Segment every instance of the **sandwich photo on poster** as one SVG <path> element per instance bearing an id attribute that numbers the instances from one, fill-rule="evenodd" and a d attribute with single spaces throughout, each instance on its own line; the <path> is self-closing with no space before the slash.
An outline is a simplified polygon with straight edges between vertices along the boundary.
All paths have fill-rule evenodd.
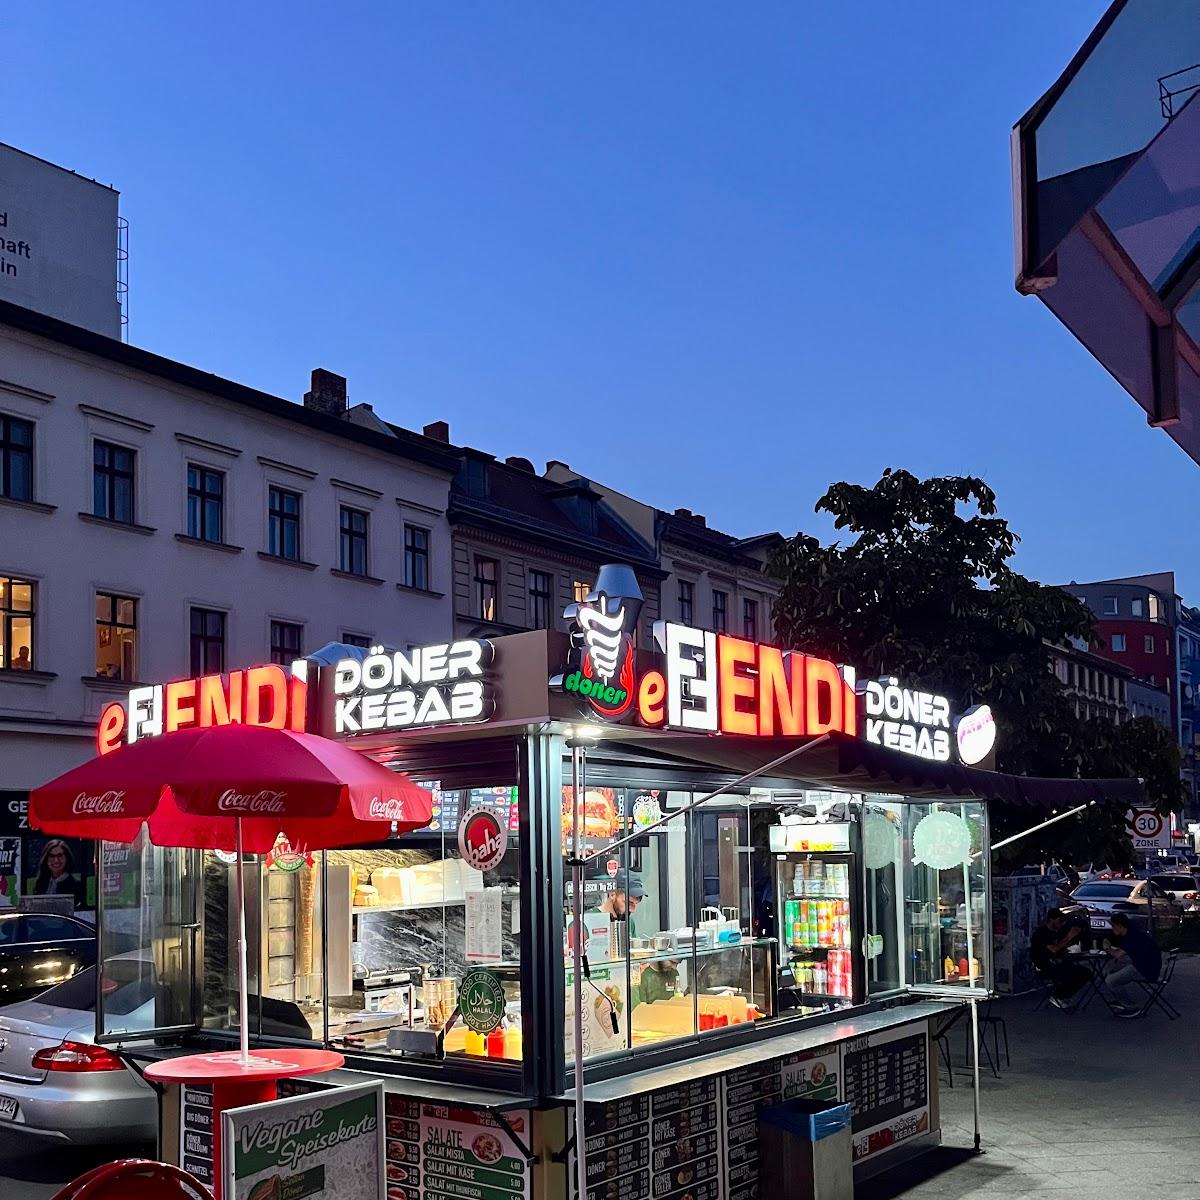
<path id="1" fill-rule="evenodd" d="M 612 788 L 586 788 L 581 809 L 581 837 L 588 845 L 620 836 L 623 826 L 623 794 Z M 564 786 L 562 790 L 562 834 L 564 853 L 569 849 L 573 831 L 574 787 Z"/>

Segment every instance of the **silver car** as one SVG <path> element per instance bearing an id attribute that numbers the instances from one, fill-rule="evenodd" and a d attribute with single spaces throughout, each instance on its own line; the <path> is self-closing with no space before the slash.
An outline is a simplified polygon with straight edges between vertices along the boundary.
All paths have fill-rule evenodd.
<path id="1" fill-rule="evenodd" d="M 0 1126 L 21 1134 L 82 1144 L 152 1141 L 157 1133 L 157 1105 L 154 1090 L 114 1052 L 95 1043 L 96 968 L 89 967 L 32 999 L 0 1008 Z M 105 998 L 105 1014 L 122 1017 L 129 1030 L 149 1029 L 153 1018 L 153 986 L 135 971 L 130 982 L 118 985 Z"/>
<path id="2" fill-rule="evenodd" d="M 1150 876 L 1151 882 L 1171 895 L 1173 899 L 1181 903 L 1188 912 L 1200 906 L 1197 902 L 1200 898 L 1200 885 L 1194 875 L 1186 871 L 1158 874 Z"/>
<path id="3" fill-rule="evenodd" d="M 1156 930 L 1182 922 L 1184 906 L 1169 893 L 1149 880 L 1127 879 L 1094 880 L 1081 884 L 1071 895 L 1071 899 L 1087 908 L 1091 926 L 1095 930 L 1107 930 L 1115 913 L 1123 913 L 1145 927 L 1152 913 Z"/>

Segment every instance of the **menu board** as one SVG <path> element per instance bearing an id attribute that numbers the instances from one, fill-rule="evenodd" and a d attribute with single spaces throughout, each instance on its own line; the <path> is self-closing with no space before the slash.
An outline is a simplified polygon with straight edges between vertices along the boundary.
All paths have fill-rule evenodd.
<path id="1" fill-rule="evenodd" d="M 924 1022 L 915 1022 L 897 1028 L 845 1042 L 842 1048 L 844 1098 L 851 1106 L 853 1116 L 852 1131 L 853 1158 L 857 1162 L 892 1148 L 895 1144 L 930 1131 L 928 1025 Z"/>
<path id="2" fill-rule="evenodd" d="M 719 1200 L 721 1133 L 717 1077 L 711 1077 L 600 1105 L 588 1105 L 586 1112 L 588 1200 L 714 1200 Z M 572 1155 L 571 1178 L 573 1194 L 577 1194 L 574 1160 Z"/>
<path id="3" fill-rule="evenodd" d="M 211 1188 L 214 1181 L 214 1141 L 212 1088 L 208 1085 L 186 1084 L 180 1087 L 180 1127 L 179 1164 L 182 1169 L 200 1182 Z"/>
<path id="4" fill-rule="evenodd" d="M 482 1110 L 436 1105 L 389 1094 L 386 1098 L 386 1162 L 387 1200 L 522 1200 L 530 1194 L 530 1173 L 528 1161 L 507 1130 Z M 527 1143 L 530 1136 L 530 1112 L 523 1110 L 506 1114 L 506 1120 Z"/>
<path id="5" fill-rule="evenodd" d="M 671 1088 L 586 1107 L 588 1200 L 711 1200 L 753 1200 L 759 1190 L 758 1118 L 763 1108 L 789 1098 L 836 1101 L 840 1098 L 841 1054 L 837 1044 L 756 1063 L 723 1075 L 697 1079 Z"/>
<path id="6" fill-rule="evenodd" d="M 518 792 L 517 787 L 498 786 L 496 787 L 471 789 L 466 793 L 468 806 L 474 807 L 481 806 L 493 808 L 501 813 L 503 822 L 511 835 L 515 835 L 519 830 L 519 815 Z"/>

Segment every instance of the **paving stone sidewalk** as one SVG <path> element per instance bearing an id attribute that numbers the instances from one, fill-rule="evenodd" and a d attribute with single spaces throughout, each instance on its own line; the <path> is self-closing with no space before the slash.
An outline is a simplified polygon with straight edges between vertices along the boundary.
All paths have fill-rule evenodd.
<path id="1" fill-rule="evenodd" d="M 996 1080 L 984 1066 L 982 1093 L 983 1156 L 960 1157 L 947 1152 L 862 1190 L 868 1197 L 903 1196 L 912 1200 L 1017 1199 L 1032 1193 L 1057 1192 L 1077 1200 L 1200 1200 L 1200 957 L 1182 957 L 1168 995 L 1183 1016 L 1170 1023 L 1160 1011 L 1135 1021 L 1116 1020 L 1098 997 L 1083 1013 L 1067 1014 L 1048 1008 L 1034 1013 L 1035 996 L 997 1001 L 992 1011 L 1007 1021 L 1012 1063 Z M 951 1034 L 956 1070 L 955 1087 L 950 1089 L 941 1070 L 943 1141 L 949 1148 L 972 1146 L 972 1107 L 961 1021 Z"/>

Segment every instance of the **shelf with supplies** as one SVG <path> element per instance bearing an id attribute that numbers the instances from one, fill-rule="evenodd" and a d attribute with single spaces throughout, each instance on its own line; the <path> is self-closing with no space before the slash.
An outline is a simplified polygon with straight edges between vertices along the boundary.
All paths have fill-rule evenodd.
<path id="1" fill-rule="evenodd" d="M 656 962 L 685 960 L 692 957 L 693 949 L 689 942 L 664 951 L 630 952 L 629 959 L 630 966 Z M 771 947 L 778 946 L 774 938 L 744 938 L 737 942 L 716 944 L 697 947 L 695 953 L 697 957 L 710 955 L 723 952 Z M 603 967 L 624 966 L 627 961 L 624 957 L 606 959 L 593 959 L 589 961 L 593 970 Z"/>
<path id="2" fill-rule="evenodd" d="M 792 890 L 784 894 L 784 899 L 789 901 L 804 900 L 821 900 L 825 901 L 834 900 L 850 900 L 849 893 L 796 893 Z"/>

